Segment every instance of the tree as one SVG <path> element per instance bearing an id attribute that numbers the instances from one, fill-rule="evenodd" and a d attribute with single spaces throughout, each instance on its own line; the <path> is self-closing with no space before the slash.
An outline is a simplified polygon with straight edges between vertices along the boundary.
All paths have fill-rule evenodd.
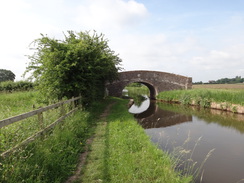
<path id="1" fill-rule="evenodd" d="M 217 84 L 227 84 L 242 83 L 244 80 L 244 78 L 241 78 L 241 76 L 237 76 L 234 78 L 223 78 L 216 81 Z"/>
<path id="2" fill-rule="evenodd" d="M 34 54 L 29 56 L 30 62 L 25 73 L 31 71 L 31 75 L 38 84 L 38 87 L 42 94 L 51 99 L 57 99 L 59 100 L 64 97 L 70 98 L 74 96 L 75 97 L 81 95 L 86 102 L 91 102 L 104 96 L 105 86 L 105 82 L 108 81 L 112 82 L 118 77 L 117 73 L 121 68 L 119 67 L 121 60 L 108 46 L 108 40 L 104 38 L 103 34 L 98 35 L 95 31 L 92 35 L 88 32 L 83 32 L 75 33 L 72 31 L 68 31 L 68 35 L 65 35 L 65 40 L 58 40 L 50 38 L 41 34 L 42 37 L 34 41 Z"/>
<path id="3" fill-rule="evenodd" d="M 0 69 L 0 82 L 7 81 L 14 81 L 15 77 L 15 75 L 12 71 L 3 69 Z"/>

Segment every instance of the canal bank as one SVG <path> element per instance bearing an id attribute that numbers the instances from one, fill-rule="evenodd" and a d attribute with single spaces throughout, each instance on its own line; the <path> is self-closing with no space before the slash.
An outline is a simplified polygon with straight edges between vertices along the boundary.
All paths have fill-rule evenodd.
<path id="1" fill-rule="evenodd" d="M 101 119 L 97 124 L 97 128 L 95 133 L 93 142 L 90 148 L 91 151 L 88 157 L 86 165 L 83 169 L 80 179 L 83 182 L 136 182 L 141 183 L 156 182 L 179 183 L 184 182 L 184 183 L 191 182 L 192 178 L 190 175 L 182 175 L 174 169 L 176 162 L 170 158 L 168 154 L 158 149 L 157 146 L 152 143 L 142 127 L 137 123 L 132 114 L 128 113 L 128 107 L 127 109 L 128 100 L 113 98 L 109 100 L 115 104 L 111 107 L 110 111 L 106 117 Z"/>
<path id="2" fill-rule="evenodd" d="M 132 105 L 129 111 L 133 113 L 139 124 L 143 127 L 153 143 L 157 144 L 158 148 L 169 153 L 174 156 L 179 157 L 179 161 L 176 168 L 182 170 L 183 172 L 191 170 L 193 176 L 195 171 L 199 171 L 198 176 L 194 176 L 197 182 L 215 183 L 216 182 L 226 183 L 235 182 L 240 182 L 244 181 L 244 148 L 244 115 L 226 111 L 194 106 L 164 103 L 157 101 L 151 101 L 147 98 L 140 102 L 136 101 L 136 105 Z M 188 168 L 190 164 L 192 168 Z M 137 96 L 136 98 L 141 98 Z"/>
<path id="3" fill-rule="evenodd" d="M 198 106 L 206 108 L 209 108 L 236 113 L 244 114 L 244 90 L 234 90 L 212 89 L 193 89 L 191 90 L 177 90 L 161 92 L 157 97 L 157 100 L 164 102 L 171 103 L 176 103 L 186 105 Z"/>

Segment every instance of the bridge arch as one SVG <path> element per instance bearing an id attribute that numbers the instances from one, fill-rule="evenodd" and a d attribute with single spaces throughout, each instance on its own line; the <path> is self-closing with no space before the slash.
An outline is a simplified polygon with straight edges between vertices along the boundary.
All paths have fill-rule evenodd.
<path id="1" fill-rule="evenodd" d="M 131 83 L 141 83 L 145 85 L 149 88 L 150 94 L 150 98 L 155 99 L 158 94 L 163 91 L 181 89 L 191 89 L 192 85 L 192 78 L 174 74 L 163 72 L 156 71 L 152 71 L 136 70 L 137 71 L 132 71 L 120 72 L 119 75 L 118 80 L 115 81 L 111 83 L 107 83 L 106 86 L 107 92 L 108 90 L 108 95 L 112 96 L 121 97 L 122 95 L 122 91 L 125 87 L 126 86 Z"/>
<path id="2" fill-rule="evenodd" d="M 156 96 L 158 93 L 155 86 L 152 86 L 154 85 L 148 82 L 144 82 L 146 81 L 142 82 L 141 81 L 135 82 L 135 81 L 130 83 L 139 83 L 140 83 L 146 86 L 147 86 L 147 87 L 149 90 L 150 94 L 150 98 L 152 99 L 156 99 Z M 125 88 L 128 84 L 130 84 L 129 82 L 126 86 L 125 84 Z"/>

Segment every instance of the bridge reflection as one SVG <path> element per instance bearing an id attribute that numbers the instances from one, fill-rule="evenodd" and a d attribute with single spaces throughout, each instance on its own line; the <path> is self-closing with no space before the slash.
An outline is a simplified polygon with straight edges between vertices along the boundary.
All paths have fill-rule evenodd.
<path id="1" fill-rule="evenodd" d="M 187 122 L 192 122 L 192 116 L 190 115 L 178 114 L 180 113 L 164 110 L 160 108 L 159 108 L 155 101 L 151 101 L 149 106 L 147 110 L 139 114 L 134 114 L 134 116 L 142 127 L 146 129 L 152 128 L 156 128 L 167 127 L 176 125 Z"/>

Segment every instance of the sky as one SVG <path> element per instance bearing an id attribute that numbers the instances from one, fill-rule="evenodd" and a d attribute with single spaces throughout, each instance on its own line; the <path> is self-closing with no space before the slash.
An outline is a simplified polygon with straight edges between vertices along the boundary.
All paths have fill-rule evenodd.
<path id="1" fill-rule="evenodd" d="M 22 76 L 30 61 L 27 56 L 33 54 L 30 50 L 31 44 L 34 40 L 41 37 L 40 34 L 45 34 L 52 38 L 64 40 L 64 33 L 70 30 L 77 32 L 94 30 L 98 33 L 103 33 L 109 41 L 109 47 L 117 53 L 122 60 L 122 66 L 125 71 L 136 70 L 152 70 L 166 72 L 192 77 L 193 82 L 215 80 L 222 78 L 232 78 L 238 76 L 244 77 L 244 0 L 198 0 L 5 0 L 0 0 L 0 69 L 4 69 L 11 70 L 16 76 L 16 80 L 25 80 Z"/>

